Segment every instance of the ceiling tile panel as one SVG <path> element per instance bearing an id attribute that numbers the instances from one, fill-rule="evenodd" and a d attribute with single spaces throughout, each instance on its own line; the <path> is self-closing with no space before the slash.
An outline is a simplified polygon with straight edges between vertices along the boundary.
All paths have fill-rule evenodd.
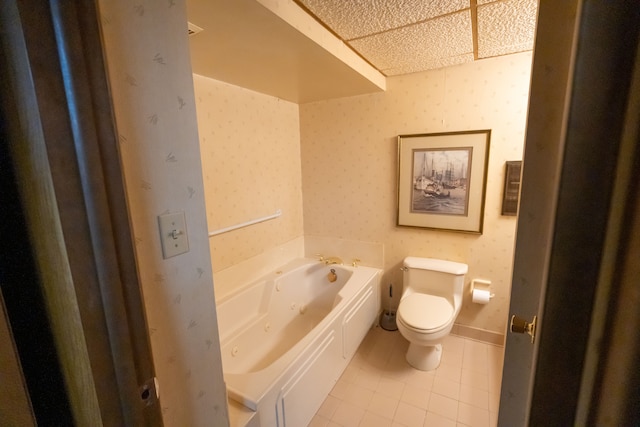
<path id="1" fill-rule="evenodd" d="M 401 63 L 398 67 L 390 69 L 381 70 L 381 72 L 387 76 L 394 76 L 419 72 L 426 70 L 436 69 L 475 61 L 473 53 L 467 53 L 461 55 L 443 58 L 425 58 L 421 60 L 415 60 L 410 63 Z"/>
<path id="2" fill-rule="evenodd" d="M 478 29 L 478 58 L 484 58 L 520 52 L 532 49 L 535 32 L 537 4 L 537 0 L 508 0 L 479 5 L 477 9 Z"/>
<path id="3" fill-rule="evenodd" d="M 350 40 L 427 20 L 439 16 L 469 8 L 469 0 L 332 0 L 297 0 L 301 4 L 314 14 L 344 40 Z"/>
<path id="4" fill-rule="evenodd" d="M 466 54 L 470 54 L 473 61 L 473 46 L 471 34 L 472 30 L 469 10 L 448 15 L 422 23 L 355 40 L 349 43 L 379 70 L 392 70 L 409 69 L 417 71 L 425 64 L 447 63 L 452 58 L 462 57 Z M 394 71 L 394 75 L 400 73 Z"/>

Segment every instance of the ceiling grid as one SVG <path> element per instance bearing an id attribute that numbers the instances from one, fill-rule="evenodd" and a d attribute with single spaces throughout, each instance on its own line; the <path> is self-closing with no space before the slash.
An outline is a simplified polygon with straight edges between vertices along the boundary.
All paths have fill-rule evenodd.
<path id="1" fill-rule="evenodd" d="M 405 74 L 443 67 L 485 58 L 532 50 L 537 9 L 537 0 L 333 0 L 294 0 L 361 56 L 386 76 Z"/>

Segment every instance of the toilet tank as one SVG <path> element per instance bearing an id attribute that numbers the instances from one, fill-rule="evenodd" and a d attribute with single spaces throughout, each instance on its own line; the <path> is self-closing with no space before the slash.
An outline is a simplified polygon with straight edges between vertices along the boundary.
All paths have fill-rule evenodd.
<path id="1" fill-rule="evenodd" d="M 450 261 L 430 258 L 412 257 L 408 257 L 404 259 L 403 294 L 410 292 L 417 292 L 441 296 L 449 299 L 456 294 L 461 296 L 464 286 L 464 277 L 468 270 L 467 264 Z"/>

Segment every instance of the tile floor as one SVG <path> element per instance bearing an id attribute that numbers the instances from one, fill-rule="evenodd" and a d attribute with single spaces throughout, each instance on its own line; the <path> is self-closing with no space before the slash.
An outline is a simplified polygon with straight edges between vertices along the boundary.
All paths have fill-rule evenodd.
<path id="1" fill-rule="evenodd" d="M 440 365 L 435 371 L 425 372 L 413 369 L 404 359 L 408 344 L 398 331 L 390 332 L 375 326 L 366 336 L 352 360 L 310 423 L 308 427 L 449 427 L 483 427 L 496 426 L 503 359 L 503 348 L 453 335 L 448 336 L 443 343 L 443 357 Z"/>

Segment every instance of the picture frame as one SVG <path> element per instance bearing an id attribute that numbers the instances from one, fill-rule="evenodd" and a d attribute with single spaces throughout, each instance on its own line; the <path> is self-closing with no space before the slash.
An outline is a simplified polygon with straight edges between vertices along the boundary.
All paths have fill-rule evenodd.
<path id="1" fill-rule="evenodd" d="M 454 132 L 402 135 L 398 135 L 398 174 L 397 225 L 477 234 L 482 234 L 491 130 L 478 130 Z"/>
<path id="2" fill-rule="evenodd" d="M 501 214 L 505 216 L 517 216 L 519 200 L 521 173 L 522 161 L 507 161 L 505 164 L 505 175 Z"/>

